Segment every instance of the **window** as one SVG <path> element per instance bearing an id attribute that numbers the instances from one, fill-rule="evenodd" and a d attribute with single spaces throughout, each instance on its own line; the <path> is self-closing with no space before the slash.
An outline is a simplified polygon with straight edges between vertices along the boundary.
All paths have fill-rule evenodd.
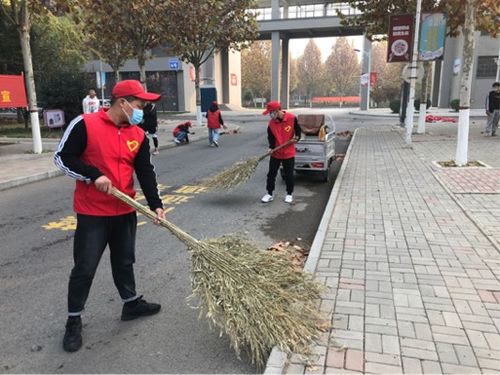
<path id="1" fill-rule="evenodd" d="M 495 78 L 497 70 L 497 56 L 479 56 L 477 62 L 476 78 Z"/>

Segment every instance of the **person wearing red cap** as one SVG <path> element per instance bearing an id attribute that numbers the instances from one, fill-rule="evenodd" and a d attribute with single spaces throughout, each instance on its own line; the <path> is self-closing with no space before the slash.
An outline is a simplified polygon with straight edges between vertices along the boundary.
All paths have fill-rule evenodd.
<path id="1" fill-rule="evenodd" d="M 193 124 L 189 121 L 187 121 L 176 126 L 173 131 L 174 141 L 177 145 L 184 143 L 188 144 L 189 142 L 188 134 L 195 134 L 194 132 L 190 132 L 190 128 Z"/>
<path id="2" fill-rule="evenodd" d="M 159 100 L 160 95 L 146 92 L 137 80 L 125 80 L 116 84 L 112 91 L 111 108 L 94 113 L 81 115 L 71 121 L 60 142 L 54 156 L 54 162 L 64 173 L 76 180 L 73 204 L 77 217 L 77 225 L 74 238 L 73 252 L 74 264 L 69 280 L 68 295 L 68 317 L 63 343 L 64 350 L 71 352 L 79 350 L 82 345 L 82 325 L 81 316 L 98 265 L 105 248 L 109 244 L 113 279 L 123 302 L 121 320 L 129 320 L 158 313 L 161 307 L 159 304 L 146 302 L 136 291 L 133 265 L 135 261 L 135 243 L 137 220 L 136 211 L 110 195 L 111 188 L 115 187 L 133 198 L 135 194 L 133 176 L 135 172 L 149 206 L 156 214 L 157 220 L 165 217 L 162 201 L 159 196 L 154 168 L 150 160 L 149 142 L 143 130 L 136 125 L 142 121 L 143 109 L 147 102 Z"/>
<path id="3" fill-rule="evenodd" d="M 268 137 L 269 149 L 271 150 L 293 139 L 296 143 L 300 138 L 301 130 L 296 117 L 292 114 L 281 109 L 281 104 L 276 101 L 272 101 L 267 104 L 266 109 L 263 113 L 265 115 L 269 114 L 270 118 L 267 131 Z M 276 176 L 281 164 L 284 171 L 284 177 L 286 184 L 286 190 L 285 203 L 293 203 L 294 177 L 295 143 L 290 144 L 272 153 L 270 159 L 266 187 L 267 193 L 260 199 L 264 203 L 268 203 L 274 200 L 274 193 Z"/>
<path id="4" fill-rule="evenodd" d="M 209 139 L 209 146 L 219 147 L 218 138 L 219 140 L 219 133 L 221 126 L 227 129 L 227 128 L 224 124 L 221 114 L 221 112 L 216 101 L 213 101 L 210 106 L 208 110 L 206 115 L 207 119 L 208 135 Z"/>

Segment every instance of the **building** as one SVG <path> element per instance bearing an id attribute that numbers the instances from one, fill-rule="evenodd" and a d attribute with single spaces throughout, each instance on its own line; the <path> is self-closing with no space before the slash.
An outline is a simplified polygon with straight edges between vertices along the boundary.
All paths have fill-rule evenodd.
<path id="1" fill-rule="evenodd" d="M 492 83 L 498 80 L 498 62 L 500 46 L 500 38 L 492 38 L 487 33 L 476 32 L 476 37 L 472 83 L 471 92 L 471 108 L 484 108 L 486 95 L 491 90 Z M 460 83 L 460 75 L 462 64 L 463 34 L 455 38 L 447 38 L 445 46 L 445 53 L 443 61 L 437 62 L 435 66 L 432 105 L 442 108 L 448 108 L 451 100 L 455 99 L 459 99 Z"/>
<path id="2" fill-rule="evenodd" d="M 146 76 L 148 90 L 163 94 L 157 108 L 161 111 L 180 111 L 192 112 L 196 111 L 196 97 L 194 79 L 194 67 L 185 63 L 168 53 L 168 49 L 162 48 L 157 48 L 152 51 L 153 58 L 146 62 Z M 237 108 L 241 107 L 241 58 L 239 52 L 225 50 L 217 53 L 201 66 L 201 86 L 215 86 L 217 91 L 217 100 L 231 107 Z M 111 90 L 116 81 L 114 73 L 110 66 L 97 60 L 91 60 L 85 66 L 85 71 L 89 73 L 89 78 L 97 89 L 98 97 L 102 96 L 95 72 L 105 71 L 104 98 L 110 99 L 111 95 Z M 120 70 L 121 79 L 139 79 L 139 67 L 136 59 L 131 59 L 126 61 Z"/>

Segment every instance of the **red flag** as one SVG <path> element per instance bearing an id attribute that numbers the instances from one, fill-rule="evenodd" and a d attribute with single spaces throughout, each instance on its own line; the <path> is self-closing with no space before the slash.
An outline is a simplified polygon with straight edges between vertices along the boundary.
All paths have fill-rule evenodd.
<path id="1" fill-rule="evenodd" d="M 24 77 L 21 75 L 18 76 L 14 75 L 0 75 L 0 108 L 11 108 L 26 107 L 28 106 L 25 88 Z"/>

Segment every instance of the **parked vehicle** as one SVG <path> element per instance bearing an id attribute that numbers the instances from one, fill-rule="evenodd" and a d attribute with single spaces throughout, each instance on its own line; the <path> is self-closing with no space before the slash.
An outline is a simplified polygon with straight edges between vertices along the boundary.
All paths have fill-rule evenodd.
<path id="1" fill-rule="evenodd" d="M 301 114 L 297 118 L 302 131 L 301 139 L 295 145 L 296 150 L 295 163 L 295 171 L 308 171 L 321 174 L 321 178 L 326 183 L 330 178 L 329 168 L 335 157 L 335 124 L 331 115 L 319 114 Z"/>

